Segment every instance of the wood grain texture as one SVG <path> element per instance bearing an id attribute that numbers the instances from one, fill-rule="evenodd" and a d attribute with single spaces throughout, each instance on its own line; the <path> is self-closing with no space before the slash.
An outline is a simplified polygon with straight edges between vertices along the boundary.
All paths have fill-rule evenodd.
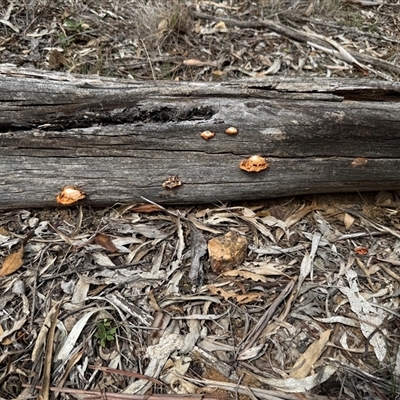
<path id="1" fill-rule="evenodd" d="M 55 197 L 61 188 L 68 185 L 80 186 L 88 195 L 86 202 L 94 206 L 142 200 L 142 196 L 160 203 L 195 203 L 254 199 L 310 193 L 400 189 L 400 84 L 368 80 L 337 80 L 310 78 L 274 78 L 218 83 L 154 82 L 123 81 L 97 77 L 82 77 L 39 71 L 28 71 L 0 65 L 0 208 L 56 206 Z M 240 160 L 257 153 L 267 158 L 270 168 L 258 173 L 247 173 L 239 169 Z M 168 175 L 179 175 L 184 185 L 171 190 L 161 187 Z M 200 137 L 200 131 L 215 131 L 217 136 L 207 141 Z M 367 157 L 367 164 L 354 167 L 351 162 L 358 157 Z M 230 126 L 238 127 L 239 133 L 231 137 L 223 132 Z"/>

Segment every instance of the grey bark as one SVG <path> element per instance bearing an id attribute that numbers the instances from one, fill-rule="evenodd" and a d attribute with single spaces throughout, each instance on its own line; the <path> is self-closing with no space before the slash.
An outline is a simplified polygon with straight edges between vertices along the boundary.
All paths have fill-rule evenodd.
<path id="1" fill-rule="evenodd" d="M 142 82 L 24 70 L 0 66 L 0 208 L 56 206 L 55 197 L 61 188 L 68 185 L 78 186 L 88 194 L 86 202 L 94 206 L 143 201 L 142 196 L 158 203 L 199 203 L 232 200 L 247 200 L 308 193 L 363 191 L 400 188 L 400 84 L 373 80 L 272 77 L 254 80 L 215 83 L 195 82 Z M 271 167 L 259 173 L 248 173 L 239 169 L 240 161 L 254 154 L 265 156 Z M 184 184 L 174 189 L 166 189 L 161 184 L 171 175 L 178 175 Z M 216 136 L 208 142 L 199 136 L 205 130 L 216 132 Z M 229 126 L 238 127 L 239 133 L 233 137 L 224 133 Z M 352 166 L 356 157 L 366 157 L 368 162 L 359 166 Z"/>

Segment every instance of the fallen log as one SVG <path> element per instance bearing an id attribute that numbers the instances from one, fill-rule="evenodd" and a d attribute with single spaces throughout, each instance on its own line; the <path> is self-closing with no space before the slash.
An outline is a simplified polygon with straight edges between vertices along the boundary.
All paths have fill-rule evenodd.
<path id="1" fill-rule="evenodd" d="M 386 189 L 400 189 L 400 84 L 385 81 L 291 77 L 276 77 L 219 83 L 158 81 L 152 82 L 125 81 L 93 76 L 75 76 L 44 71 L 22 70 L 2 65 L 0 69 L 0 208 L 53 206 L 59 190 L 68 185 L 79 187 L 88 195 L 85 201 L 94 206 L 125 202 L 143 201 L 143 197 L 159 203 L 199 203 L 232 200 L 247 200 L 310 193 L 362 191 Z M 269 168 L 256 173 L 241 170 L 238 163 L 252 155 L 260 155 L 266 158 Z M 170 189 L 162 185 L 171 176 L 178 176 L 183 185 Z M 199 134 L 204 131 L 216 132 L 215 138 L 205 140 Z M 229 136 L 224 130 L 236 126 L 238 134 Z"/>

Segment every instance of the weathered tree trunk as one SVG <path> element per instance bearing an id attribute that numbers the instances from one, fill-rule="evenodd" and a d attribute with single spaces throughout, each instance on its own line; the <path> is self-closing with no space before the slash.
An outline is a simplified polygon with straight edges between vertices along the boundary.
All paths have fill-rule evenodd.
<path id="1" fill-rule="evenodd" d="M 366 80 L 276 77 L 223 83 L 153 82 L 122 81 L 92 76 L 88 77 L 35 71 L 19 70 L 0 65 L 0 208 L 56 205 L 55 197 L 61 188 L 68 185 L 78 186 L 88 194 L 87 201 L 94 206 L 122 202 L 143 201 L 142 196 L 160 203 L 195 203 L 231 200 L 244 200 L 310 193 L 400 189 L 400 83 Z M 271 167 L 259 173 L 249 173 L 239 169 L 240 161 L 254 154 L 264 155 Z M 162 183 L 171 175 L 178 175 L 184 184 L 174 189 L 163 188 Z M 207 130 L 217 133 L 211 140 L 201 139 L 200 133 Z M 230 137 L 224 131 L 231 126 L 238 128 L 239 134 Z M 353 161 L 360 156 L 366 159 Z"/>

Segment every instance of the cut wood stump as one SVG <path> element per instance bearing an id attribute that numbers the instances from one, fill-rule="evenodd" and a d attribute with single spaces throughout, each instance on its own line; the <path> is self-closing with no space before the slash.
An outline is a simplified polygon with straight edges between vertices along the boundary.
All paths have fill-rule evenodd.
<path id="1" fill-rule="evenodd" d="M 118 80 L 93 76 L 76 76 L 51 72 L 22 70 L 4 65 L 0 67 L 0 208 L 56 206 L 56 196 L 63 187 L 73 185 L 87 194 L 84 201 L 94 206 L 141 201 L 145 198 L 160 203 L 199 203 L 232 200 L 248 200 L 309 193 L 363 191 L 400 188 L 400 83 L 372 80 L 276 77 L 219 83 Z M 257 172 L 246 172 L 238 166 L 252 155 L 261 155 L 269 166 Z M 200 134 L 206 130 L 216 134 L 206 141 Z M 224 133 L 230 127 L 237 128 L 237 135 Z M 177 184 L 168 186 L 168 180 Z"/>

